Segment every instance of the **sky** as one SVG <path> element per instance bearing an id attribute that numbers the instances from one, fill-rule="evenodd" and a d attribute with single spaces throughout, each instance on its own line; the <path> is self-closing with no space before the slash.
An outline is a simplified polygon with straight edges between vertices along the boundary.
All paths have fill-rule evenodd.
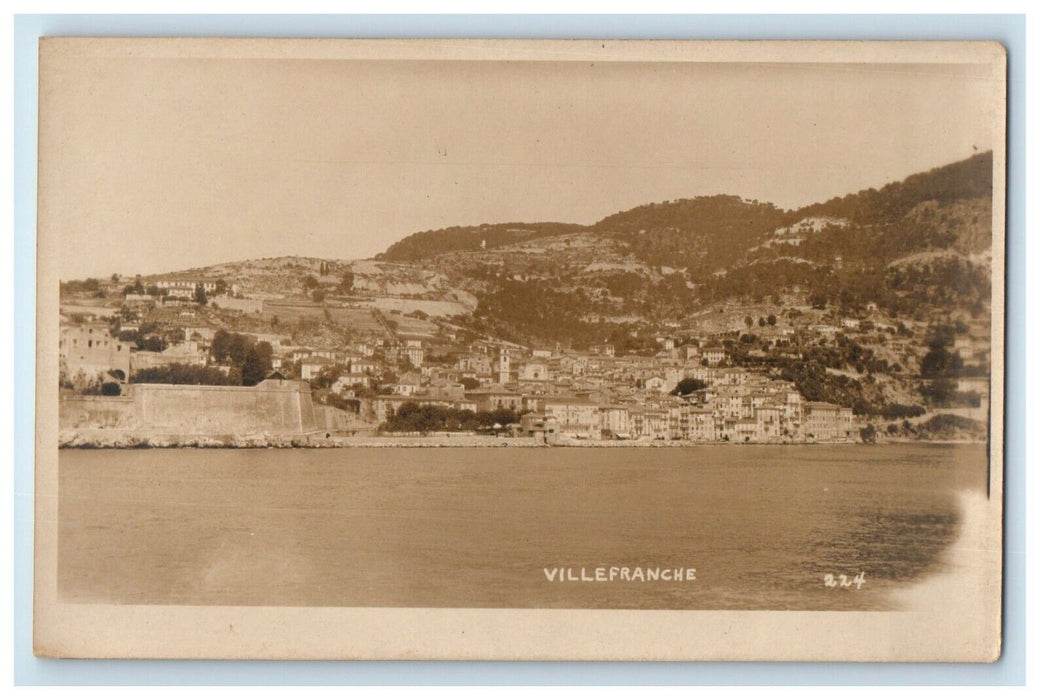
<path id="1" fill-rule="evenodd" d="M 992 148 L 992 83 L 981 68 L 959 64 L 792 64 L 261 59 L 104 56 L 60 56 L 41 67 L 40 232 L 59 236 L 60 279 L 171 271 L 235 260 L 288 255 L 350 259 L 371 257 L 410 233 L 449 226 L 521 221 L 561 221 L 585 224 L 641 204 L 724 192 L 793 208 L 890 182 Z"/>

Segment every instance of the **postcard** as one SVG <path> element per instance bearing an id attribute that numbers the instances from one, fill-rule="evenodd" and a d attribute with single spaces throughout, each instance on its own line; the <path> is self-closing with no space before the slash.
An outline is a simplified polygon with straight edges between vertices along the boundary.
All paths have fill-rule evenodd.
<path id="1" fill-rule="evenodd" d="M 1001 645 L 1006 52 L 994 42 L 799 42 L 45 38 L 40 40 L 34 653 L 55 658 L 995 661 Z"/>

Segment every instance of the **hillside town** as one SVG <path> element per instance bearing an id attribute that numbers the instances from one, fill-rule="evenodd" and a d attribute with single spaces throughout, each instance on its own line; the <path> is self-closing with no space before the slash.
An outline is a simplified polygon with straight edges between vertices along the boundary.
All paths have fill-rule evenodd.
<path id="1" fill-rule="evenodd" d="M 63 430 L 94 431 L 110 428 L 164 429 L 183 434 L 271 433 L 278 430 L 262 412 L 254 423 L 243 421 L 244 392 L 255 387 L 287 387 L 307 398 L 309 416 L 286 429 L 329 439 L 377 435 L 446 438 L 467 435 L 494 435 L 538 444 L 793 443 L 855 442 L 891 434 L 883 420 L 874 428 L 872 416 L 857 417 L 853 407 L 805 397 L 801 387 L 758 363 L 765 356 L 803 358 L 808 347 L 878 334 L 885 349 L 915 346 L 924 341 L 891 325 L 870 309 L 865 318 L 838 318 L 835 323 L 805 323 L 806 318 L 746 317 L 740 330 L 723 330 L 673 323 L 631 331 L 629 347 L 604 342 L 579 349 L 556 344 L 530 346 L 481 335 L 448 319 L 376 307 L 372 298 L 343 294 L 317 295 L 309 282 L 300 297 L 243 293 L 237 284 L 204 277 L 173 276 L 146 278 L 112 278 L 63 286 L 59 351 Z M 988 329 L 973 328 L 950 339 L 949 356 L 980 370 L 954 380 L 951 390 L 965 399 L 965 414 L 983 420 L 988 392 Z M 171 418 L 168 410 L 163 426 L 144 417 L 145 385 L 211 386 L 206 402 L 183 420 Z M 280 324 L 274 309 L 286 315 L 292 310 L 316 319 Z M 307 263 L 320 281 L 331 272 L 324 260 Z M 916 418 L 923 408 L 901 405 L 896 417 Z M 126 405 L 129 419 L 113 419 Z M 333 313 L 354 314 L 335 323 Z M 187 393 L 171 401 L 195 402 Z"/>

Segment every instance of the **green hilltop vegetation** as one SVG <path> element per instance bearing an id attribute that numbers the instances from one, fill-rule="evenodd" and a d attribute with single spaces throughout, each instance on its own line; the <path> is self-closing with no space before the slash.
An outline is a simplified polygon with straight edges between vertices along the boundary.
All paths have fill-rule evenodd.
<path id="1" fill-rule="evenodd" d="M 986 151 L 961 161 L 910 176 L 900 182 L 895 182 L 878 189 L 869 189 L 799 209 L 793 215 L 801 218 L 809 216 L 832 216 L 846 218 L 857 224 L 879 224 L 902 219 L 915 206 L 922 202 L 934 200 L 943 205 L 957 201 L 992 196 L 992 151 Z"/>
<path id="2" fill-rule="evenodd" d="M 582 225 L 558 223 L 507 223 L 493 225 L 485 224 L 477 226 L 458 226 L 415 233 L 395 243 L 384 253 L 376 256 L 377 261 L 406 262 L 422 260 L 443 253 L 479 248 L 483 241 L 488 248 L 527 241 L 531 239 L 576 232 L 584 229 Z"/>
<path id="3" fill-rule="evenodd" d="M 767 245 L 749 253 L 729 267 L 725 275 L 704 283 L 707 299 L 738 297 L 757 299 L 789 286 L 801 286 L 816 306 L 830 304 L 849 314 L 871 302 L 890 312 L 912 315 L 948 307 L 963 309 L 976 315 L 984 312 L 989 299 L 990 285 L 988 263 L 970 257 L 988 251 L 991 245 L 992 153 L 984 153 L 954 164 L 909 177 L 876 190 L 867 190 L 789 213 L 790 226 L 820 218 L 825 224 L 818 230 L 806 231 L 794 245 Z"/>
<path id="4" fill-rule="evenodd" d="M 596 223 L 592 230 L 625 242 L 637 258 L 650 265 L 689 269 L 695 276 L 714 271 L 735 261 L 749 248 L 761 241 L 768 232 L 787 223 L 787 214 L 772 204 L 743 199 L 736 196 L 719 195 L 698 197 L 645 205 L 612 215 Z"/>

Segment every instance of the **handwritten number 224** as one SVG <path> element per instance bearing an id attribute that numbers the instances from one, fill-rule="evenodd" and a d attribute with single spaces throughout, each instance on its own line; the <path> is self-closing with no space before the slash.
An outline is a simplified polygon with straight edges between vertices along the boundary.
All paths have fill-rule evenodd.
<path id="1" fill-rule="evenodd" d="M 826 574 L 824 577 L 824 585 L 828 588 L 850 588 L 853 586 L 856 590 L 860 590 L 865 581 L 865 572 L 863 571 L 855 577 L 849 577 L 845 575 L 838 575 Z"/>

